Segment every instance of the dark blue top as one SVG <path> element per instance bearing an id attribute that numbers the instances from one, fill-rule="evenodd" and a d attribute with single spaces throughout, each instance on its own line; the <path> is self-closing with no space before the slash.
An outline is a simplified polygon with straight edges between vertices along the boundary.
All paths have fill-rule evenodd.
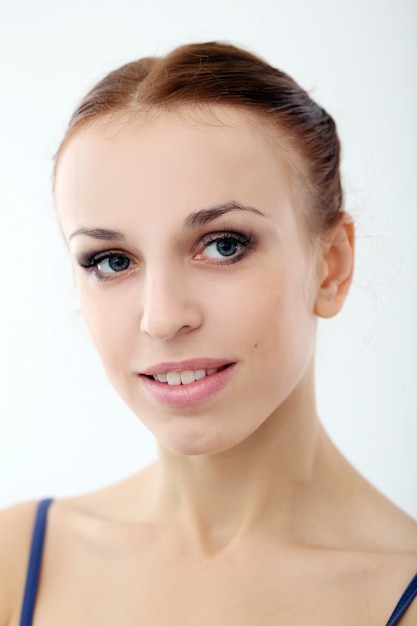
<path id="1" fill-rule="evenodd" d="M 26 581 L 20 622 L 20 626 L 32 626 L 33 617 L 42 558 L 43 547 L 44 543 L 48 509 L 53 500 L 51 499 L 45 499 L 39 503 L 34 527 Z M 417 573 L 404 592 L 399 601 L 386 625 L 387 626 L 393 626 L 397 625 L 400 619 L 412 602 L 417 596 Z"/>

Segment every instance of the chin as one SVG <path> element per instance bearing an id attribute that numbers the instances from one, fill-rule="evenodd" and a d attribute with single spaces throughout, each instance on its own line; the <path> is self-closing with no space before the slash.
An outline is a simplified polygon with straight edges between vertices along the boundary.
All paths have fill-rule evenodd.
<path id="1" fill-rule="evenodd" d="M 223 437 L 205 436 L 195 436 L 191 437 L 189 436 L 164 438 L 158 439 L 160 446 L 171 453 L 180 456 L 188 457 L 195 456 L 210 456 L 222 453 L 232 448 L 240 442 L 226 442 Z"/>

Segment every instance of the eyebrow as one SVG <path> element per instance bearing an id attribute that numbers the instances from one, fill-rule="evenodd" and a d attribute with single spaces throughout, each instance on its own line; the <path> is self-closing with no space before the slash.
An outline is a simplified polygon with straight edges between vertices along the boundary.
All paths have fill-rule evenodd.
<path id="1" fill-rule="evenodd" d="M 183 228 L 187 230 L 196 228 L 204 225 L 233 210 L 248 211 L 259 215 L 263 217 L 266 217 L 261 211 L 253 207 L 244 205 L 236 201 L 228 201 L 223 203 L 206 208 L 203 208 L 190 214 L 186 219 L 184 223 Z"/>
<path id="2" fill-rule="evenodd" d="M 190 214 L 184 221 L 183 226 L 183 230 L 191 230 L 207 224 L 227 213 L 235 210 L 251 212 L 261 216 L 266 217 L 261 211 L 253 207 L 244 205 L 236 201 L 228 201 L 213 206 L 201 209 Z M 88 236 L 95 239 L 106 241 L 126 241 L 126 237 L 122 232 L 114 230 L 102 228 L 89 228 L 83 227 L 76 230 L 69 236 L 69 240 L 77 236 L 82 235 Z"/>
<path id="3" fill-rule="evenodd" d="M 75 231 L 69 236 L 69 240 L 76 236 L 81 235 L 85 235 L 99 240 L 110 241 L 124 241 L 126 240 L 125 236 L 121 232 L 113 230 L 101 228 L 80 228 Z"/>

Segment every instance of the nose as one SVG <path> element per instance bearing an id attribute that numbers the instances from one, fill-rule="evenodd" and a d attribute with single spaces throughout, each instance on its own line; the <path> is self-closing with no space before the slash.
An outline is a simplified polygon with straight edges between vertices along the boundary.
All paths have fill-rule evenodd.
<path id="1" fill-rule="evenodd" d="M 169 340 L 180 334 L 192 331 L 200 326 L 202 322 L 202 311 L 192 287 L 191 282 L 186 276 L 176 274 L 172 271 L 148 272 L 144 280 L 143 288 L 141 296 L 141 317 L 140 328 L 142 332 L 155 339 L 164 340 Z"/>

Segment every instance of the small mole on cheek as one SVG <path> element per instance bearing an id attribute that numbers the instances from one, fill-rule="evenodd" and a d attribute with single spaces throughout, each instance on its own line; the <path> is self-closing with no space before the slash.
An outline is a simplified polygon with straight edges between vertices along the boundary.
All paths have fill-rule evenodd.
<path id="1" fill-rule="evenodd" d="M 258 346 L 258 345 L 256 342 L 254 345 L 254 348 L 257 348 Z"/>

